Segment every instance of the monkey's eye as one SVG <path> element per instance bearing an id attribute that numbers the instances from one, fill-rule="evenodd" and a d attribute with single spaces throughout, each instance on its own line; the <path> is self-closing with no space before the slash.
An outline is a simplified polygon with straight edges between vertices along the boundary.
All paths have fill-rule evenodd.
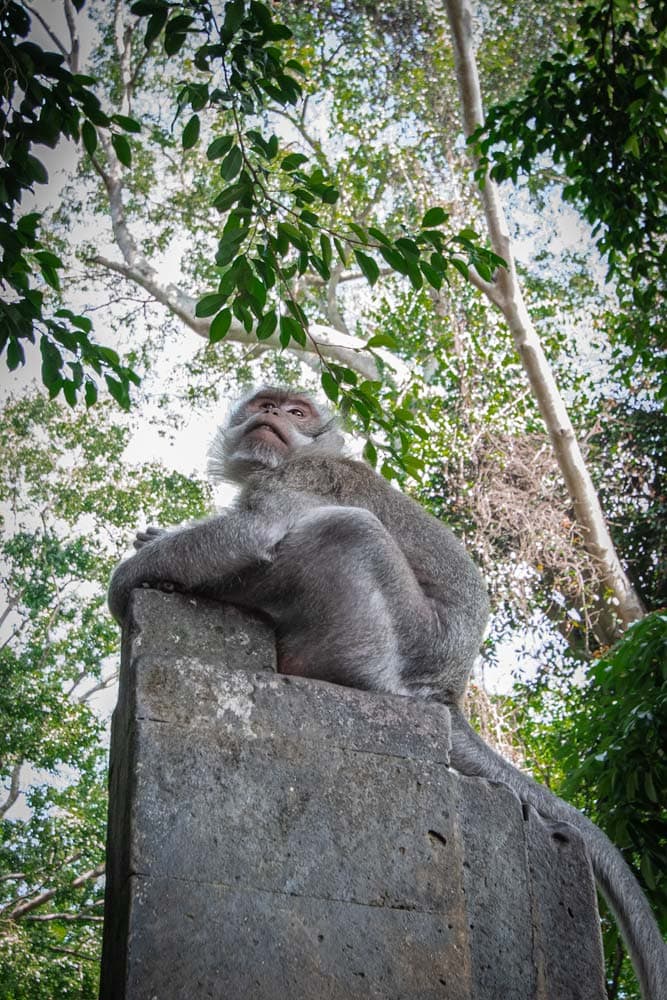
<path id="1" fill-rule="evenodd" d="M 297 407 L 293 407 L 288 410 L 290 414 L 300 418 L 305 416 L 304 411 Z"/>

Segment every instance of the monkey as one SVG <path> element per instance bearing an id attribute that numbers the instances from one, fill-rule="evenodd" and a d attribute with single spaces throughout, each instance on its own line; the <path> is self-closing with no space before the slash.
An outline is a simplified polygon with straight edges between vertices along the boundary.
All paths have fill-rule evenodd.
<path id="1" fill-rule="evenodd" d="M 583 836 L 598 884 L 618 922 L 646 1000 L 667 1000 L 667 949 L 642 890 L 617 849 L 594 823 L 493 751 L 470 726 L 461 710 L 468 680 L 488 623 L 489 599 L 480 571 L 451 530 L 368 466 L 347 456 L 335 419 L 307 393 L 266 386 L 239 403 L 212 443 L 209 465 L 210 476 L 242 487 L 234 506 L 216 516 L 173 531 L 150 527 L 136 534 L 135 554 L 118 566 L 111 579 L 108 607 L 121 624 L 133 589 L 142 586 L 164 587 L 202 595 L 262 613 L 274 625 L 279 672 L 378 692 L 434 700 L 448 706 L 452 722 L 451 764 L 462 774 L 503 782 L 545 819 L 572 824 Z"/>

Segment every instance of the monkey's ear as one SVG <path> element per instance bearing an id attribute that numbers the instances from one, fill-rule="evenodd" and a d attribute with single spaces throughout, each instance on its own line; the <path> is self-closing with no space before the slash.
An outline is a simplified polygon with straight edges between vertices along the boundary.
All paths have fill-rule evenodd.
<path id="1" fill-rule="evenodd" d="M 343 434 L 333 428 L 316 437 L 307 448 L 316 450 L 320 452 L 331 453 L 340 455 L 346 451 L 346 444 Z"/>
<path id="2" fill-rule="evenodd" d="M 226 468 L 228 457 L 226 445 L 226 436 L 224 426 L 219 426 L 208 450 L 208 459 L 207 470 L 209 479 L 213 482 L 221 482 L 226 481 Z"/>

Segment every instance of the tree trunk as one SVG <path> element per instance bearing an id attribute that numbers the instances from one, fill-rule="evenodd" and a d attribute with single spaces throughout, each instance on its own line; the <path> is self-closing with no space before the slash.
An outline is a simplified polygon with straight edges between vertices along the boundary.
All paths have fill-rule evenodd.
<path id="1" fill-rule="evenodd" d="M 518 280 L 506 221 L 495 182 L 487 174 L 482 191 L 483 206 L 492 248 L 507 262 L 507 269 L 498 271 L 492 285 L 473 275 L 474 283 L 484 291 L 505 317 L 551 440 L 557 461 L 573 503 L 576 518 L 582 528 L 587 549 L 594 558 L 607 601 L 612 605 L 622 627 L 643 616 L 646 610 L 622 567 L 609 532 L 601 506 L 574 432 L 572 424 L 524 301 Z M 481 94 L 473 45 L 471 3 L 467 0 L 444 0 L 452 35 L 456 72 L 462 107 L 464 132 L 467 139 L 483 122 Z"/>

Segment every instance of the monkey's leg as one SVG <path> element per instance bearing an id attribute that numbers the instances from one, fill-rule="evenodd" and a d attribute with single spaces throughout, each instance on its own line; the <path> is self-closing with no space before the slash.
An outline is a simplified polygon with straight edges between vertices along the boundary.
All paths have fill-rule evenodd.
<path id="1" fill-rule="evenodd" d="M 276 624 L 281 670 L 357 687 L 427 697 L 447 698 L 447 668 L 448 640 L 453 630 L 441 619 L 441 608 L 425 596 L 401 549 L 373 513 L 361 508 L 327 506 L 304 512 L 275 546 L 270 563 L 256 572 L 251 568 L 221 597 L 265 611 Z"/>

